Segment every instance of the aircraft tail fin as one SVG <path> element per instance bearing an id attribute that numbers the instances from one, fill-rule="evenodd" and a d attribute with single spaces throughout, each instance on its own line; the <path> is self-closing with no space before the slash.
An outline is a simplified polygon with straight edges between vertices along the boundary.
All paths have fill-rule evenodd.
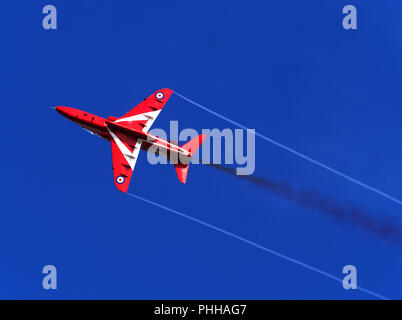
<path id="1" fill-rule="evenodd" d="M 189 141 L 182 146 L 182 148 L 190 152 L 192 157 L 195 153 L 206 137 L 207 136 L 202 134 L 198 136 Z M 183 163 L 174 164 L 176 172 L 178 178 L 180 182 L 185 183 L 186 183 L 189 165 L 190 163 L 185 164 Z"/>

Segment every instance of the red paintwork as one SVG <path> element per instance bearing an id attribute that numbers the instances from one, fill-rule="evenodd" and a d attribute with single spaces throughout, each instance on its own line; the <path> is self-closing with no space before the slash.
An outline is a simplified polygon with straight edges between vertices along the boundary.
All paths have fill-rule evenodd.
<path id="1" fill-rule="evenodd" d="M 186 183 L 187 176 L 188 172 L 189 164 L 184 161 L 174 164 L 178 179 L 183 183 Z M 196 152 L 199 147 L 202 143 L 206 137 L 206 136 L 202 134 L 194 138 L 182 146 L 182 148 L 190 152 Z"/>
<path id="2" fill-rule="evenodd" d="M 127 191 L 133 171 L 127 159 L 123 154 L 121 149 L 117 144 L 110 132 L 115 135 L 131 153 L 133 153 L 136 143 L 142 141 L 141 145 L 141 149 L 153 152 L 157 151 L 167 157 L 175 166 L 176 172 L 178 177 L 181 182 L 185 183 L 187 178 L 188 168 L 191 156 L 195 153 L 205 138 L 205 135 L 201 135 L 191 140 L 181 147 L 149 133 L 143 130 L 148 118 L 130 121 L 124 119 L 131 117 L 144 117 L 144 114 L 156 113 L 155 118 L 149 117 L 153 121 L 157 117 L 158 113 L 162 109 L 174 91 L 167 89 L 161 89 L 151 95 L 122 117 L 118 118 L 114 117 L 103 118 L 75 108 L 60 106 L 55 108 L 60 114 L 81 126 L 91 132 L 107 140 L 111 141 L 113 158 L 114 180 L 117 188 L 123 192 Z M 150 148 L 153 146 L 159 147 L 157 148 Z"/>

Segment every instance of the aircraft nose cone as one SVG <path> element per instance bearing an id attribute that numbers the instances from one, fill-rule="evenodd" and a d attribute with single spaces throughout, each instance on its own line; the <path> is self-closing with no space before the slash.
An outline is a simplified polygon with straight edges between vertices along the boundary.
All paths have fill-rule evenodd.
<path id="1" fill-rule="evenodd" d="M 56 106 L 54 109 L 58 112 L 62 114 L 66 112 L 65 111 L 66 107 L 60 106 Z"/>
<path id="2" fill-rule="evenodd" d="M 69 118 L 74 116 L 73 114 L 74 109 L 73 108 L 61 106 L 58 106 L 54 108 L 57 112 L 61 114 L 62 116 L 67 117 Z"/>

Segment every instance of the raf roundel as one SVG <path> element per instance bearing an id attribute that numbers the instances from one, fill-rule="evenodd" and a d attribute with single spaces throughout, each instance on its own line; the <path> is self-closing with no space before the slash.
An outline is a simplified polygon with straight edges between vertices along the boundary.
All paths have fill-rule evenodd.
<path id="1" fill-rule="evenodd" d="M 116 178 L 116 182 L 119 184 L 121 184 L 125 182 L 125 178 L 123 176 L 119 176 Z"/>
<path id="2" fill-rule="evenodd" d="M 162 92 L 158 92 L 157 94 L 156 92 L 156 98 L 159 99 L 163 99 L 164 95 Z"/>

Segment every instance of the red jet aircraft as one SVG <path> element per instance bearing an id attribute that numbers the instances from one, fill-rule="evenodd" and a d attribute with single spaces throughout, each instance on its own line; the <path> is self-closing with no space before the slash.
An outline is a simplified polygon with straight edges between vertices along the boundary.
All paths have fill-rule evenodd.
<path id="1" fill-rule="evenodd" d="M 85 129 L 111 142 L 114 174 L 114 180 L 117 188 L 122 192 L 126 192 L 128 188 L 134 167 L 136 163 L 140 149 L 164 155 L 174 164 L 178 178 L 182 183 L 186 183 L 189 164 L 191 158 L 205 139 L 206 135 L 200 135 L 186 143 L 181 147 L 151 134 L 147 132 L 174 91 L 165 88 L 157 91 L 143 101 L 126 114 L 119 118 L 113 117 L 103 118 L 74 108 L 59 106 L 55 108 L 60 114 L 76 123 Z"/>

